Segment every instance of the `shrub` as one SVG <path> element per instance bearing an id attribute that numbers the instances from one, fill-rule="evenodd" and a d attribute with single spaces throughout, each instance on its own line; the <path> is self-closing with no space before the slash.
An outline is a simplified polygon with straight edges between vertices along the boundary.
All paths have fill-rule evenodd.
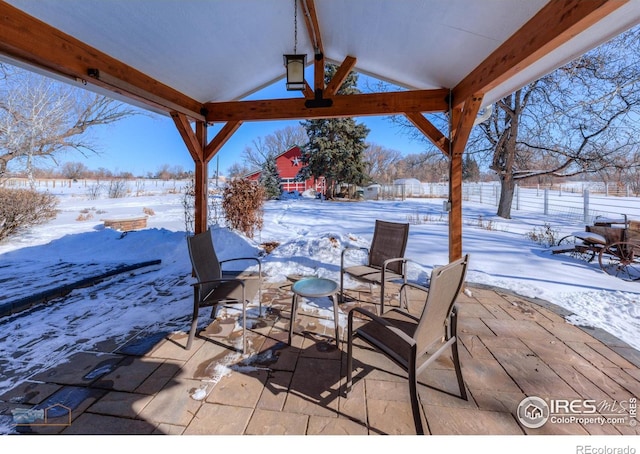
<path id="1" fill-rule="evenodd" d="M 263 208 L 265 196 L 265 191 L 263 186 L 254 181 L 242 179 L 235 179 L 228 184 L 223 193 L 222 207 L 224 211 L 228 226 L 243 233 L 249 238 L 253 238 L 255 230 L 261 229 L 263 225 Z"/>
<path id="2" fill-rule="evenodd" d="M 0 241 L 23 231 L 35 225 L 42 224 L 56 217 L 57 212 L 56 208 L 58 201 L 55 196 L 47 192 L 38 192 L 34 190 L 0 188 Z"/>
<path id="3" fill-rule="evenodd" d="M 491 231 L 496 230 L 496 227 L 493 220 L 485 220 L 482 215 L 479 215 L 477 221 L 477 227 L 478 227 L 482 229 Z"/>
<path id="4" fill-rule="evenodd" d="M 99 198 L 103 190 L 103 186 L 99 184 L 96 184 L 89 186 L 87 190 L 87 196 L 89 200 L 95 200 Z"/>
<path id="5" fill-rule="evenodd" d="M 121 180 L 111 180 L 109 184 L 108 193 L 108 198 L 122 198 L 126 196 L 128 191 L 127 184 L 125 180 Z"/>
<path id="6" fill-rule="evenodd" d="M 557 243 L 558 237 L 558 230 L 553 228 L 546 222 L 543 227 L 535 227 L 531 232 L 527 232 L 526 235 L 527 238 L 543 246 L 549 247 L 553 246 Z"/>

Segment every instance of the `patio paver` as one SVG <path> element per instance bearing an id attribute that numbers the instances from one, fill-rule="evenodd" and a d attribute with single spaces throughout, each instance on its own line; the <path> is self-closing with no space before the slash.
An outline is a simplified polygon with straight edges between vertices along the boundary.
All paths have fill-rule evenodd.
<path id="1" fill-rule="evenodd" d="M 348 397 L 344 395 L 346 356 L 346 331 L 343 318 L 340 350 L 334 346 L 331 306 L 327 300 L 327 319 L 318 308 L 302 305 L 296 319 L 296 330 L 291 347 L 287 343 L 291 295 L 285 283 L 272 284 L 263 293 L 263 304 L 270 309 L 248 332 L 253 355 L 246 358 L 227 347 L 238 338 L 229 325 L 209 324 L 190 351 L 185 350 L 186 333 L 148 333 L 149 342 L 142 336 L 122 346 L 110 341 L 35 376 L 0 397 L 0 413 L 10 415 L 15 408 L 45 408 L 57 399 L 68 404 L 72 417 L 71 425 L 49 426 L 16 426 L 21 433 L 100 434 L 186 434 L 264 435 L 415 434 L 405 373 L 390 360 L 360 344 L 354 348 L 354 386 Z M 536 396 L 546 399 L 592 399 L 604 406 L 597 410 L 603 414 L 622 410 L 610 407 L 640 395 L 640 353 L 612 336 L 568 324 L 549 303 L 520 297 L 505 290 L 470 284 L 459 300 L 460 316 L 459 330 L 461 362 L 469 399 L 459 399 L 452 362 L 446 355 L 420 376 L 419 394 L 425 426 L 430 434 L 640 434 L 639 427 L 627 422 L 597 424 L 586 420 L 564 424 L 548 422 L 538 429 L 524 427 L 517 416 L 518 405 L 525 397 Z M 362 301 L 341 306 L 345 314 L 354 305 L 369 306 L 370 294 L 360 288 L 350 294 Z"/>

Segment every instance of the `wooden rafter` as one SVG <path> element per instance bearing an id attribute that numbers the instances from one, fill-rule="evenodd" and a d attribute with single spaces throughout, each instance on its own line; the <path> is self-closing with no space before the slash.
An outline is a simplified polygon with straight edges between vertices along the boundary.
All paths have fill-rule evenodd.
<path id="1" fill-rule="evenodd" d="M 207 146 L 205 148 L 204 153 L 205 159 L 208 163 L 228 140 L 237 130 L 243 123 L 240 121 L 231 121 L 226 123 L 223 127 Z"/>
<path id="2" fill-rule="evenodd" d="M 172 112 L 171 116 L 182 138 L 194 161 L 204 163 L 208 163 L 243 123 L 238 121 L 226 123 L 223 127 L 210 142 L 206 144 L 202 144 L 196 133 L 192 128 L 189 120 L 184 114 L 177 112 Z"/>
<path id="3" fill-rule="evenodd" d="M 308 32 L 310 40 L 314 48 L 314 89 L 310 97 L 306 90 L 304 95 L 308 98 L 313 97 L 318 90 L 324 90 L 324 69 L 325 63 L 324 54 L 324 50 L 322 42 L 322 38 L 315 5 L 314 0 L 299 0 L 301 4 L 305 21 L 306 28 Z"/>
<path id="4" fill-rule="evenodd" d="M 314 56 L 314 96 L 316 92 L 324 91 L 325 86 L 324 78 L 325 70 L 325 59 L 323 53 L 316 53 Z"/>
<path id="5" fill-rule="evenodd" d="M 423 133 L 440 151 L 447 156 L 449 156 L 450 148 L 449 143 L 449 139 L 437 128 L 420 112 L 408 112 L 404 114 L 412 123 L 415 127 Z"/>
<path id="6" fill-rule="evenodd" d="M 457 124 L 453 130 L 453 134 L 451 150 L 451 155 L 459 155 L 463 153 L 476 118 L 482 102 L 483 96 L 482 94 L 475 94 L 468 99 L 464 104 L 464 107 L 461 114 L 457 120 Z"/>
<path id="7" fill-rule="evenodd" d="M 347 95 L 336 95 L 330 99 L 334 102 L 330 107 L 314 108 L 306 108 L 304 99 L 283 99 L 208 103 L 204 105 L 207 111 L 206 119 L 208 122 L 282 120 L 324 118 L 353 117 L 375 115 L 383 115 L 402 114 L 406 112 L 439 112 L 446 111 L 448 107 L 446 98 L 450 90 L 442 89 L 436 89 L 365 94 Z"/>
<path id="8" fill-rule="evenodd" d="M 193 130 L 186 115 L 179 112 L 171 112 L 171 117 L 176 126 L 176 128 L 189 152 L 194 162 L 201 162 L 205 164 L 203 147 Z"/>
<path id="9" fill-rule="evenodd" d="M 316 9 L 314 0 L 300 0 L 303 10 L 307 30 L 309 34 L 310 40 L 313 44 L 315 53 L 320 53 L 324 54 L 324 51 Z"/>
<path id="10" fill-rule="evenodd" d="M 555 0 L 548 3 L 529 21 L 500 46 L 453 89 L 453 106 L 458 106 L 476 93 L 486 93 L 516 74 L 520 71 L 565 43 L 627 2 L 629 0 Z"/>
<path id="11" fill-rule="evenodd" d="M 349 56 L 348 55 L 339 67 L 331 80 L 327 85 L 325 91 L 325 96 L 331 97 L 335 95 L 342 85 L 348 76 L 355 66 L 357 61 L 356 58 Z"/>
<path id="12" fill-rule="evenodd" d="M 202 104 L 163 84 L 141 72 L 80 41 L 4 2 L 0 2 L 0 52 L 12 58 L 73 80 L 89 82 L 143 103 L 156 110 L 161 110 L 168 113 L 177 109 L 193 118 L 201 118 Z M 108 83 L 89 76 L 89 71 L 97 69 L 112 76 Z M 121 81 L 120 86 L 115 86 L 113 81 Z"/>

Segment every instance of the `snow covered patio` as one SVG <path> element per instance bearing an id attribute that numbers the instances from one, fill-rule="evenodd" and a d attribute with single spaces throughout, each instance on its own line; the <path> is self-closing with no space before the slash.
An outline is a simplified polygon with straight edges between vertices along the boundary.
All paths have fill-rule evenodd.
<path id="1" fill-rule="evenodd" d="M 247 362 L 224 345 L 234 341 L 229 324 L 214 322 L 197 338 L 192 349 L 185 351 L 186 333 L 132 332 L 127 342 L 101 342 L 91 350 L 74 354 L 69 361 L 29 377 L 28 381 L 0 396 L 0 415 L 11 415 L 16 408 L 51 410 L 47 423 L 15 426 L 19 433 L 104 434 L 252 434 L 263 435 L 414 434 L 406 379 L 400 369 L 382 356 L 363 348 L 354 348 L 355 386 L 348 399 L 343 396 L 346 355 L 344 336 L 340 351 L 333 344 L 333 321 L 318 319 L 318 312 L 303 304 L 298 315 L 292 347 L 287 345 L 291 294 L 287 283 L 269 284 L 263 293 L 263 304 L 270 308 L 248 333 L 252 352 Z M 587 332 L 563 320 L 560 309 L 540 300 L 533 301 L 503 290 L 471 284 L 459 299 L 460 314 L 461 364 L 470 399 L 465 402 L 456 397 L 456 384 L 451 362 L 442 360 L 420 376 L 420 398 L 429 434 L 640 434 L 640 429 L 633 424 L 626 405 L 640 394 L 640 352 L 601 331 Z M 537 429 L 528 429 L 518 422 L 517 407 L 526 395 L 551 400 L 595 399 L 600 414 L 616 414 L 626 421 L 613 423 L 548 423 Z M 369 298 L 368 289 L 351 294 L 364 301 Z M 346 314 L 349 303 L 341 308 Z"/>

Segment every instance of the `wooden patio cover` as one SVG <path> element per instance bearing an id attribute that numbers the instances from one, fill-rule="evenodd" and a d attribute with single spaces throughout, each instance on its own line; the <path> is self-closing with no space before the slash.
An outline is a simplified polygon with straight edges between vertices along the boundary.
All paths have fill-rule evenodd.
<path id="1" fill-rule="evenodd" d="M 210 161 L 244 122 L 295 119 L 351 117 L 404 114 L 450 161 L 449 257 L 452 261 L 462 256 L 462 155 L 479 110 L 640 22 L 640 0 L 486 0 L 351 0 L 345 3 L 328 0 L 220 0 L 212 2 L 166 0 L 161 2 L 117 0 L 90 2 L 75 0 L 8 0 L 0 2 L 0 54 L 4 59 L 172 117 L 194 161 L 196 182 L 196 233 L 207 229 L 207 168 Z M 282 54 L 290 53 L 294 34 L 294 1 L 299 15 L 299 49 L 312 60 L 314 78 L 297 98 L 242 101 L 247 95 L 283 77 Z M 338 88 L 352 69 L 407 88 L 401 91 L 337 96 Z M 449 131 L 439 131 L 424 114 L 448 111 L 450 122 Z M 325 86 L 324 67 L 326 60 L 340 65 L 335 77 Z M 222 129 L 211 140 L 207 136 L 207 125 L 223 123 Z M 318 99 L 331 102 L 313 104 Z"/>

